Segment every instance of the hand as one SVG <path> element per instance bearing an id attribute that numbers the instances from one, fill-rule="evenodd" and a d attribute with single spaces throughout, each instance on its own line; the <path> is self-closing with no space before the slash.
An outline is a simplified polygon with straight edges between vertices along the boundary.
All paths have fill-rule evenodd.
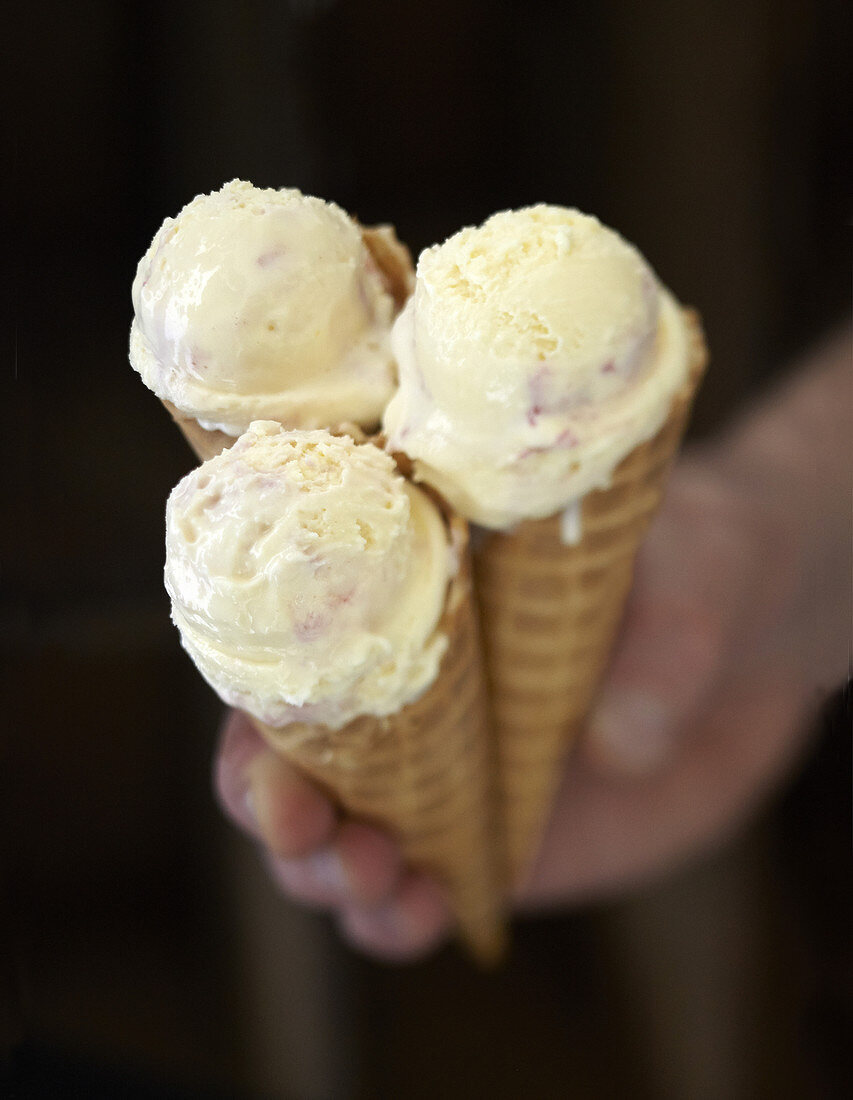
<path id="1" fill-rule="evenodd" d="M 586 735 L 571 756 L 534 869 L 515 899 L 523 910 L 569 904 L 620 894 L 724 842 L 791 768 L 806 746 L 810 711 L 846 675 L 847 615 L 841 595 L 849 586 L 845 456 L 850 436 L 834 370 L 813 375 L 816 385 L 795 387 L 786 404 L 778 399 L 734 438 L 675 467 L 662 509 L 638 557 L 636 579 L 619 641 Z M 405 868 L 389 837 L 365 824 L 339 820 L 321 792 L 268 749 L 244 718 L 232 714 L 225 728 L 217 766 L 217 784 L 225 810 L 265 845 L 272 874 L 285 892 L 304 903 L 334 909 L 348 940 L 372 955 L 401 961 L 433 950 L 449 932 L 449 914 L 439 886 Z"/>
<path id="2" fill-rule="evenodd" d="M 797 647 L 790 644 L 799 627 L 793 614 L 799 556 L 789 520 L 708 460 L 683 462 L 672 476 L 665 503 L 638 556 L 635 582 L 612 660 L 585 735 L 570 760 L 536 864 L 519 900 L 524 907 L 574 903 L 617 895 L 661 875 L 723 843 L 790 769 L 807 741 L 814 686 Z"/>
<path id="3" fill-rule="evenodd" d="M 331 803 L 317 787 L 267 746 L 250 722 L 240 712 L 231 712 L 224 725 L 215 767 L 215 786 L 227 815 L 261 843 L 271 875 L 284 892 L 307 906 L 335 910 L 344 937 L 356 947 L 377 957 L 398 961 L 417 958 L 435 948 L 446 936 L 451 922 L 442 889 L 428 877 L 405 868 L 396 844 L 382 831 L 357 821 L 339 819 Z"/>

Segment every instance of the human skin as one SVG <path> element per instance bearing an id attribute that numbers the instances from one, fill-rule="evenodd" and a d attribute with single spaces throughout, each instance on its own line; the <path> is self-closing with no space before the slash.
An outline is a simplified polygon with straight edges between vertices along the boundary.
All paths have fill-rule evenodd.
<path id="1" fill-rule="evenodd" d="M 818 706 L 848 673 L 850 602 L 851 377 L 849 331 L 829 339 L 717 440 L 687 453 L 673 471 L 662 508 L 638 557 L 636 578 L 620 637 L 587 732 L 571 755 L 534 868 L 515 894 L 518 911 L 535 912 L 620 896 L 724 845 L 762 805 L 806 753 Z M 404 865 L 392 838 L 365 824 L 340 818 L 320 790 L 267 748 L 244 717 L 232 712 L 225 723 L 215 766 L 217 791 L 227 813 L 262 845 L 273 878 L 290 898 L 333 911 L 348 942 L 374 957 L 402 961 L 421 957 L 442 943 L 449 931 L 449 915 L 439 884 Z"/>

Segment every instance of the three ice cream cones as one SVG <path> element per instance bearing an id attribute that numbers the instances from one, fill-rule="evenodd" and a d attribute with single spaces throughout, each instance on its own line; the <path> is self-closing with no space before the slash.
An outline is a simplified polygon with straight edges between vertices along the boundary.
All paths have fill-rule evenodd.
<path id="1" fill-rule="evenodd" d="M 509 895 L 530 871 L 569 750 L 583 728 L 608 660 L 631 584 L 635 556 L 662 495 L 706 361 L 697 315 L 679 309 L 636 251 L 594 219 L 561 208 L 537 207 L 498 216 L 422 255 L 415 281 L 408 255 L 389 229 L 341 228 L 340 213 L 302 202 L 298 192 L 269 193 L 228 185 L 233 190 L 209 209 L 197 198 L 181 242 L 223 216 L 221 207 L 253 208 L 252 230 L 269 220 L 271 237 L 240 245 L 243 317 L 284 332 L 335 327 L 294 385 L 296 399 L 269 382 L 273 361 L 264 332 L 262 354 L 245 335 L 231 339 L 260 395 L 229 376 L 229 363 L 216 357 L 215 316 L 195 302 L 179 326 L 163 324 L 163 300 L 175 295 L 168 246 L 183 223 L 168 221 L 141 264 L 134 290 L 137 313 L 131 359 L 168 409 L 208 472 L 170 501 L 171 533 L 194 581 L 172 597 L 184 644 L 221 697 L 244 708 L 269 744 L 318 782 L 346 812 L 390 829 L 413 864 L 430 870 L 446 884 L 461 938 L 480 962 L 495 962 L 502 949 Z M 341 484 L 363 460 L 345 455 L 319 474 L 304 430 L 318 428 L 320 382 L 339 391 L 322 426 L 337 432 L 352 418 L 358 444 L 383 421 L 385 450 L 400 453 L 410 503 L 419 492 L 442 517 L 448 553 L 441 612 L 411 611 L 411 630 L 442 639 L 443 653 L 428 676 L 400 671 L 398 614 L 377 618 L 366 596 L 340 588 L 348 569 L 386 569 L 391 587 L 412 564 L 391 566 L 374 552 L 382 531 L 343 505 L 341 524 L 361 524 L 344 560 L 325 554 Z M 223 396 L 240 389 L 239 414 L 286 424 L 276 447 L 301 450 L 298 477 L 286 473 L 288 459 L 263 460 L 256 484 L 279 480 L 283 501 L 307 492 L 313 501 L 310 523 L 299 500 L 297 543 L 309 572 L 282 573 L 281 594 L 260 606 L 251 589 L 276 556 L 263 550 L 276 517 L 235 533 L 234 581 L 218 617 L 194 600 L 206 584 L 205 507 L 215 512 L 234 463 L 217 459 L 242 431 Z M 292 315 L 276 303 L 299 275 L 289 267 L 290 236 L 310 267 L 315 239 L 347 238 L 323 284 L 336 294 L 343 324 L 305 314 L 310 295 Z M 280 671 L 288 661 L 317 667 L 314 681 L 282 686 L 280 706 L 219 674 L 231 661 L 228 616 L 249 630 L 241 642 Z M 331 687 L 323 665 L 345 663 L 364 684 Z M 414 502 L 405 535 L 413 555 L 427 538 Z M 348 416 L 344 402 L 361 376 L 372 398 Z M 363 601 L 358 648 L 322 648 L 351 637 L 353 608 Z M 486 526 L 471 562 L 465 519 Z M 362 709 L 351 713 L 329 703 L 357 691 Z M 188 365 L 192 384 L 170 390 L 168 380 Z M 393 392 L 385 384 L 389 362 L 400 372 Z M 204 639 L 187 638 L 204 619 Z M 247 452 L 242 436 L 233 461 Z"/>

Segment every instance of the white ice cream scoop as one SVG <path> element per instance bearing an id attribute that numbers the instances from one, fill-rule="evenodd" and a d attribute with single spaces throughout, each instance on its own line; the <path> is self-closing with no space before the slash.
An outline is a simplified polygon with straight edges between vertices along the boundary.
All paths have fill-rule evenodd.
<path id="1" fill-rule="evenodd" d="M 394 326 L 391 342 L 399 367 L 399 388 L 386 409 L 384 424 L 390 449 L 406 452 L 415 462 L 416 476 L 432 484 L 467 518 L 488 527 L 506 529 L 524 520 L 562 512 L 591 490 L 607 485 L 620 459 L 659 430 L 687 374 L 688 346 L 682 311 L 635 248 L 593 217 L 563 207 L 542 205 L 496 214 L 479 227 L 465 229 L 419 256 L 414 294 Z"/>
<path id="2" fill-rule="evenodd" d="M 238 436 L 254 419 L 273 419 L 294 428 L 328 427 L 351 421 L 367 428 L 376 425 L 397 381 L 388 337 L 397 306 L 365 241 L 361 229 L 340 207 L 292 189 L 260 189 L 236 179 L 210 195 L 198 195 L 175 219 L 167 218 L 140 262 L 133 286 L 134 319 L 130 339 L 130 362 L 155 394 L 204 426 Z"/>
<path id="3" fill-rule="evenodd" d="M 439 627 L 454 562 L 444 521 L 433 501 L 399 475 L 391 458 L 376 446 L 320 431 L 286 431 L 274 422 L 256 422 L 231 448 L 194 470 L 178 484 L 168 500 L 165 579 L 183 644 L 208 682 L 227 703 L 242 708 L 271 727 L 301 721 L 338 728 L 360 714 L 388 716 L 416 698 L 435 680 L 448 641 Z"/>

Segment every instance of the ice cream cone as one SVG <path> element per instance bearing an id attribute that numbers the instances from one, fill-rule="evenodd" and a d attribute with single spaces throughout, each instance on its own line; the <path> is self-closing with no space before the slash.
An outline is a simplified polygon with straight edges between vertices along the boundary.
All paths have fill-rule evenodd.
<path id="1" fill-rule="evenodd" d="M 610 487 L 585 495 L 580 508 L 580 539 L 572 546 L 563 541 L 562 515 L 522 522 L 511 531 L 489 533 L 476 552 L 474 564 L 497 744 L 499 803 L 504 825 L 508 884 L 517 885 L 530 870 L 568 752 L 583 727 L 611 650 L 631 584 L 636 552 L 661 500 L 668 471 L 678 449 L 707 357 L 698 315 L 685 310 L 690 337 L 690 363 L 687 381 L 675 398 L 665 424 L 652 439 L 637 446 L 616 468 Z"/>
<path id="2" fill-rule="evenodd" d="M 186 416 L 179 411 L 171 402 L 161 399 L 161 403 L 167 410 L 197 458 L 202 462 L 214 457 L 233 444 L 235 438 L 221 431 L 206 429 L 200 425 L 196 419 Z"/>
<path id="3" fill-rule="evenodd" d="M 269 744 L 327 790 L 345 812 L 387 828 L 399 840 L 408 863 L 434 873 L 447 887 L 461 939 L 476 959 L 485 965 L 497 962 L 505 947 L 496 830 L 494 826 L 492 746 L 489 737 L 486 698 L 476 614 L 467 559 L 467 531 L 463 522 L 453 519 L 450 524 L 464 564 L 451 583 L 442 628 L 450 640 L 437 679 L 421 697 L 387 718 L 360 716 L 338 731 L 299 723 L 276 729 L 251 719 Z"/>
<path id="4" fill-rule="evenodd" d="M 390 224 L 370 227 L 361 227 L 362 239 L 373 261 L 381 272 L 386 289 L 392 296 L 397 310 L 401 309 L 412 290 L 414 283 L 414 269 L 411 255 L 407 247 L 397 238 L 394 228 Z M 184 415 L 169 400 L 161 400 L 192 450 L 201 461 L 214 457 L 233 444 L 235 438 L 221 431 L 204 428 L 195 418 Z M 338 424 L 329 424 L 329 428 L 341 428 Z"/>

